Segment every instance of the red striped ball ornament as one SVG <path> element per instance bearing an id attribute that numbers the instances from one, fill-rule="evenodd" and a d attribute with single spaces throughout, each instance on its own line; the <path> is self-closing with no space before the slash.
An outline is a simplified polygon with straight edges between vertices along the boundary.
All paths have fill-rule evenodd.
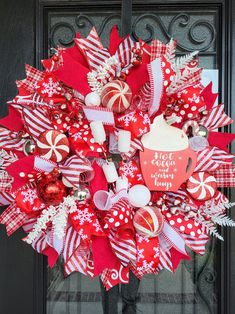
<path id="1" fill-rule="evenodd" d="M 134 217 L 133 222 L 136 232 L 140 235 L 144 237 L 150 238 L 155 237 L 161 232 L 163 226 L 164 220 L 163 216 L 161 212 L 158 208 L 154 207 L 146 206 L 137 210 Z"/>
<path id="2" fill-rule="evenodd" d="M 132 93 L 127 83 L 124 82 L 119 80 L 113 80 L 105 85 L 102 91 L 101 96 L 102 106 L 106 107 L 114 112 L 119 113 L 125 111 L 130 105 L 132 97 Z"/>

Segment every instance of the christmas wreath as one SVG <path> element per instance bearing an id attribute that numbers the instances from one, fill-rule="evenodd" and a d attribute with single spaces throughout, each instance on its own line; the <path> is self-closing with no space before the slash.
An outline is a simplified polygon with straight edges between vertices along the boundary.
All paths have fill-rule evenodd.
<path id="1" fill-rule="evenodd" d="M 0 204 L 8 206 L 0 216 L 0 222 L 6 226 L 8 237 L 22 226 L 27 235 L 23 240 L 38 252 L 47 256 L 49 266 L 53 267 L 60 255 L 63 259 L 65 276 L 77 271 L 92 277 L 100 275 L 106 290 L 120 282 L 128 283 L 129 269 L 139 278 L 146 274 L 156 274 L 164 268 L 173 273 L 182 259 L 189 259 L 188 248 L 202 255 L 211 234 L 222 239 L 215 225 L 231 226 L 235 224 L 225 213 L 232 205 L 217 188 L 235 186 L 233 156 L 228 151 L 227 145 L 232 141 L 235 135 L 218 132 L 218 128 L 231 124 L 233 120 L 224 113 L 224 105 L 217 103 L 217 94 L 212 92 L 212 83 L 204 87 L 201 80 L 202 70 L 199 66 L 196 52 L 180 57 L 175 57 L 176 43 L 173 39 L 167 45 L 155 39 L 149 44 L 142 41 L 133 41 L 130 36 L 121 39 L 115 26 L 111 31 L 109 48 L 104 48 L 94 27 L 85 39 L 77 34 L 72 48 L 58 48 L 50 58 L 42 61 L 43 72 L 26 64 L 26 78 L 16 82 L 19 94 L 8 104 L 8 115 L 0 120 Z"/>

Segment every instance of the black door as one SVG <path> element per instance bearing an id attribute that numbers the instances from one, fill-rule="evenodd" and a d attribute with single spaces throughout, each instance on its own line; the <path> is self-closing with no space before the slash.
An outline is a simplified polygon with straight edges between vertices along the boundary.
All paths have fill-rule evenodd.
<path id="1" fill-rule="evenodd" d="M 103 40 L 107 45 L 108 33 L 114 24 L 120 24 L 121 1 L 59 1 L 49 0 L 45 1 L 31 0 L 0 0 L 1 27 L 0 32 L 0 81 L 1 117 L 6 113 L 5 102 L 16 94 L 14 80 L 24 78 L 24 62 L 40 67 L 40 59 L 47 57 L 50 48 L 57 45 L 70 46 L 76 31 L 86 35 L 94 24 L 97 28 Z M 178 54 L 194 50 L 200 50 L 200 64 L 207 69 L 218 69 L 221 100 L 225 102 L 228 111 L 235 117 L 232 105 L 235 100 L 235 84 L 233 80 L 235 69 L 232 59 L 234 55 L 233 46 L 235 42 L 235 28 L 232 24 L 234 13 L 233 1 L 172 1 L 133 1 L 132 28 L 132 35 L 148 41 L 155 37 L 165 42 L 174 37 L 178 42 Z M 98 281 L 92 282 L 76 273 L 64 281 L 59 262 L 53 270 L 47 270 L 45 258 L 33 252 L 31 248 L 21 241 L 23 235 L 20 231 L 7 240 L 4 228 L 0 226 L 0 314 L 50 314 L 101 313 L 99 286 Z M 140 313 L 235 313 L 235 299 L 233 295 L 235 287 L 235 231 L 224 230 L 225 243 L 211 241 L 206 257 L 197 257 L 191 262 L 184 262 L 175 275 L 165 272 L 155 278 L 151 276 L 144 280 L 140 288 L 139 309 Z"/>

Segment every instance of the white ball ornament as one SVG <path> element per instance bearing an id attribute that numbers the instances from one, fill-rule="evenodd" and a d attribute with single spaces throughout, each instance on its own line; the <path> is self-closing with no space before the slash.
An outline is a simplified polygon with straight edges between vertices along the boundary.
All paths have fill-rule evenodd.
<path id="1" fill-rule="evenodd" d="M 131 204 L 134 207 L 142 207 L 146 206 L 149 202 L 151 198 L 151 194 L 148 188 L 144 185 L 139 184 L 132 186 L 129 190 L 129 195 L 128 193 L 130 205 Z"/>
<path id="2" fill-rule="evenodd" d="M 88 93 L 85 97 L 85 105 L 88 106 L 100 106 L 101 102 L 101 99 L 98 93 L 94 92 L 92 92 Z"/>

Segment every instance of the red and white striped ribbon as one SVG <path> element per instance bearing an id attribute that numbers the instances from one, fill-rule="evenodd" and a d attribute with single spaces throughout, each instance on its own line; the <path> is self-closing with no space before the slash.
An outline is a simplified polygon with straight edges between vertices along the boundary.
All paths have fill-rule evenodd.
<path id="1" fill-rule="evenodd" d="M 34 139 L 37 139 L 40 134 L 41 133 L 47 130 L 49 130 L 53 129 L 50 119 L 48 118 L 46 113 L 44 110 L 37 108 L 39 109 L 30 110 L 26 108 L 23 111 L 23 118 L 25 122 L 26 128 L 27 126 L 28 131 Z"/>
<path id="2" fill-rule="evenodd" d="M 75 38 L 74 40 L 75 42 L 78 46 L 80 50 L 85 52 L 85 50 L 98 50 L 103 49 L 103 46 L 100 39 L 95 27 L 93 27 L 90 32 L 88 36 L 85 38 Z"/>
<path id="3" fill-rule="evenodd" d="M 63 176 L 66 180 L 70 182 L 70 184 L 74 186 L 74 187 L 78 187 L 80 182 L 89 181 L 93 178 L 94 174 L 94 172 L 89 160 L 74 155 L 67 159 L 65 163 L 63 165 L 59 165 L 59 168 Z"/>
<path id="4" fill-rule="evenodd" d="M 139 49 L 141 46 L 139 42 L 136 42 L 131 39 L 130 36 L 128 36 L 121 42 L 115 54 L 116 59 L 119 61 L 119 64 L 123 64 L 124 67 L 128 68 L 128 64 L 130 68 L 131 65 L 132 53 L 132 48 L 134 48 Z"/>
<path id="5" fill-rule="evenodd" d="M 220 105 L 218 105 L 214 106 L 207 116 L 206 116 L 201 120 L 201 124 L 210 130 L 215 130 L 219 128 L 230 124 L 234 122 L 233 121 L 229 116 L 225 114 L 224 109 L 224 105 L 222 104 Z"/>
<path id="6" fill-rule="evenodd" d="M 191 249 L 198 254 L 203 255 L 205 254 L 206 250 L 205 246 L 209 239 L 208 235 L 202 234 L 198 237 L 196 238 L 190 235 L 184 234 L 181 235 L 184 237 L 184 238 L 186 245 Z"/>
<path id="7" fill-rule="evenodd" d="M 231 164 L 234 157 L 233 155 L 226 152 L 216 147 L 208 147 L 198 153 L 197 158 L 197 164 L 194 171 L 213 171 L 220 167 L 221 165 L 230 164 Z"/>
<path id="8" fill-rule="evenodd" d="M 4 192 L 0 192 L 0 206 L 3 206 L 11 204 L 14 200 L 14 198 L 12 194 L 6 191 L 2 191 Z"/>
<path id="9" fill-rule="evenodd" d="M 67 232 L 65 240 L 65 244 L 63 252 L 64 264 L 64 271 L 67 276 L 72 273 L 72 272 L 77 271 L 81 273 L 86 274 L 86 266 L 88 258 L 87 256 L 88 254 L 88 249 L 86 244 L 81 244 L 80 241 L 80 237 L 76 230 L 71 226 L 67 229 Z"/>
<path id="10" fill-rule="evenodd" d="M 108 58 L 112 57 L 111 56 L 107 49 L 100 49 L 98 50 L 86 50 L 84 51 L 87 58 L 87 60 L 91 70 L 95 70 L 95 71 L 99 69 L 101 65 L 102 67 L 104 63 Z M 113 72 L 112 70 L 112 74 L 115 74 L 114 70 Z"/>
<path id="11" fill-rule="evenodd" d="M 157 270 L 159 271 L 165 269 L 166 269 L 171 272 L 173 272 L 174 271 L 172 262 L 171 253 L 169 250 L 163 251 L 164 250 L 160 250 L 160 257 L 158 266 Z"/>
<path id="12" fill-rule="evenodd" d="M 5 150 L 11 149 L 21 151 L 23 151 L 24 145 L 26 141 L 25 139 L 20 138 L 17 132 L 11 131 L 7 129 L 0 127 L 0 148 L 7 149 Z"/>
<path id="13" fill-rule="evenodd" d="M 137 253 L 135 241 L 131 239 L 122 239 L 116 236 L 115 237 L 115 233 L 112 229 L 112 231 L 110 231 L 109 238 L 111 246 L 115 254 L 118 258 L 122 264 L 123 266 L 127 266 L 131 261 L 134 262 L 136 261 L 136 255 Z"/>

